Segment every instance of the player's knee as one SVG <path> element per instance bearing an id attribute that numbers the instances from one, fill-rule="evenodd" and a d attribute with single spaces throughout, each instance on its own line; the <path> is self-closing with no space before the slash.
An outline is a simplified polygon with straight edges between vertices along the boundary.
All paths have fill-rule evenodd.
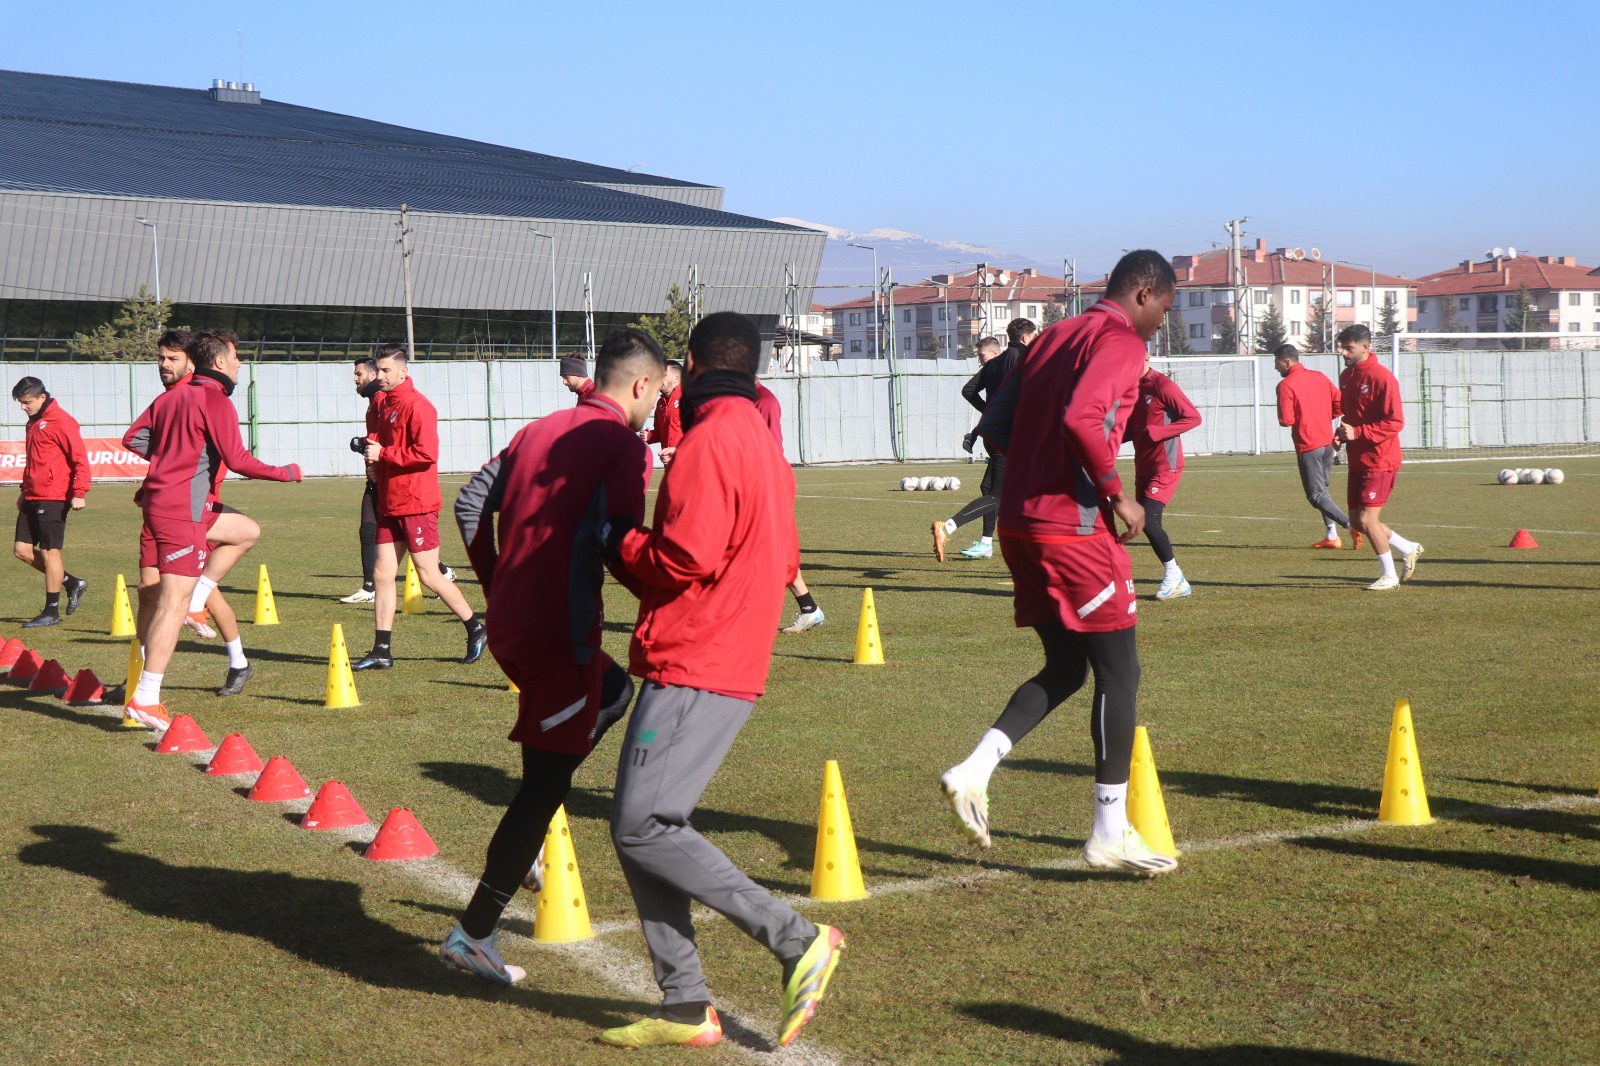
<path id="1" fill-rule="evenodd" d="M 32 563 L 34 555 L 32 546 L 19 542 L 15 542 L 13 551 L 14 557 L 21 562 L 28 564 Z"/>

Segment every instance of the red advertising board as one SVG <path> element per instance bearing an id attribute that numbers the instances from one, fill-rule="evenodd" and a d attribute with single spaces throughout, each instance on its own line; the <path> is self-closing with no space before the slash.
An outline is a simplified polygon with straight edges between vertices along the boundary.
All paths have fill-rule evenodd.
<path id="1" fill-rule="evenodd" d="M 93 480 L 135 480 L 144 478 L 148 465 L 146 460 L 124 448 L 119 438 L 85 438 L 84 442 L 88 455 Z M 25 461 L 24 442 L 20 440 L 0 441 L 0 484 L 21 482 Z"/>

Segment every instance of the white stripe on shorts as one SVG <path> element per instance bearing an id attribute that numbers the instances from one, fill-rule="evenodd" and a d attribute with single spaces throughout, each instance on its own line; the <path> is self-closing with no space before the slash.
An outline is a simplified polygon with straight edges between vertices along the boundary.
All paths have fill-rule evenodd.
<path id="1" fill-rule="evenodd" d="M 567 707 L 540 722 L 541 731 L 548 731 L 557 727 L 567 721 L 581 711 L 589 700 L 586 694 Z"/>
<path id="2" fill-rule="evenodd" d="M 1102 591 L 1086 604 L 1076 610 L 1077 615 L 1081 619 L 1085 618 L 1106 602 L 1114 593 L 1116 588 L 1115 581 L 1105 587 Z"/>

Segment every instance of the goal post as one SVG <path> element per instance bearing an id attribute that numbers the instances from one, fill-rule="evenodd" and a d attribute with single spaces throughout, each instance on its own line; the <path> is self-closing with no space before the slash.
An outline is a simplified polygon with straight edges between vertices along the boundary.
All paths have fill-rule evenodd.
<path id="1" fill-rule="evenodd" d="M 1189 454 L 1260 454 L 1263 449 L 1262 433 L 1263 399 L 1259 356 L 1217 356 L 1196 355 L 1151 358 L 1152 368 L 1172 379 L 1201 413 L 1202 424 L 1183 436 L 1184 451 Z M 1270 417 L 1275 400 L 1268 404 L 1266 417 Z"/>

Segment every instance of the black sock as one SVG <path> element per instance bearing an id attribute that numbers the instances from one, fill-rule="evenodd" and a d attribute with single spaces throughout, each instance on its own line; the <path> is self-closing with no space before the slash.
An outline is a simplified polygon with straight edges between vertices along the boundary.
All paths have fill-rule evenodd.
<path id="1" fill-rule="evenodd" d="M 792 977 L 800 961 L 815 941 L 821 930 L 800 942 L 800 951 L 794 955 L 780 959 L 782 967 L 782 981 L 786 988 L 789 981 Z"/>
<path id="2" fill-rule="evenodd" d="M 63 589 L 68 589 L 80 583 L 80 580 L 69 573 L 64 573 Z"/>
<path id="3" fill-rule="evenodd" d="M 47 593 L 45 606 L 42 613 L 48 615 L 53 615 L 58 614 L 59 609 L 60 593 Z"/>
<path id="4" fill-rule="evenodd" d="M 484 628 L 484 624 L 479 614 L 474 612 L 471 617 L 463 622 L 469 634 L 475 634 Z"/>
<path id="5" fill-rule="evenodd" d="M 390 656 L 391 650 L 392 630 L 376 630 L 373 652 L 383 656 Z"/>
<path id="6" fill-rule="evenodd" d="M 708 1001 L 693 1001 L 677 1004 L 662 1004 L 656 1015 L 663 1020 L 679 1024 L 696 1025 L 704 1023 L 707 1019 L 707 1011 L 710 1005 Z"/>
<path id="7" fill-rule="evenodd" d="M 813 613 L 819 609 L 814 598 L 809 592 L 797 596 L 797 602 L 802 613 Z"/>

